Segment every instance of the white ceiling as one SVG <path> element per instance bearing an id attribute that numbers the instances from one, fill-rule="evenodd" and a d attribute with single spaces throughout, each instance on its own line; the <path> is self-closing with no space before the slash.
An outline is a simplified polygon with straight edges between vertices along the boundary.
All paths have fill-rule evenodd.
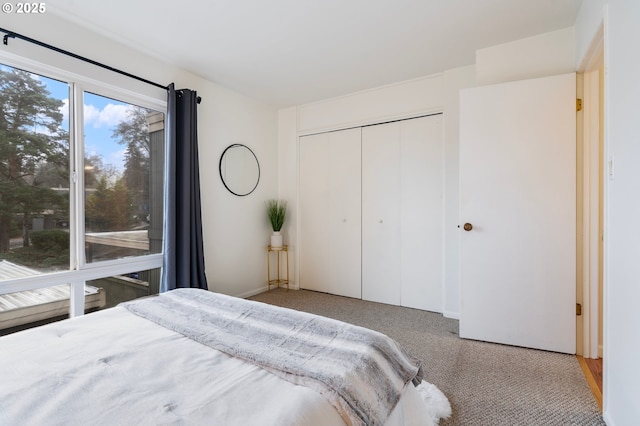
<path id="1" fill-rule="evenodd" d="M 439 72 L 476 62 L 474 50 L 574 25 L 582 0 L 181 0 L 111 0 L 107 1 L 47 0 L 48 11 L 81 24 L 140 50 L 145 51 L 212 81 L 278 107 L 300 104 Z"/>

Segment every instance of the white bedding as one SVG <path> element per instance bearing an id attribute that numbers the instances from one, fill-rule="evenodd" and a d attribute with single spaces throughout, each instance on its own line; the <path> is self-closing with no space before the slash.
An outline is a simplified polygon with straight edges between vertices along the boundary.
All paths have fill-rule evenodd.
<path id="1" fill-rule="evenodd" d="M 325 398 L 313 390 L 292 384 L 257 367 L 226 355 L 137 316 L 120 307 L 110 309 L 0 338 L 0 424 L 21 425 L 155 425 L 159 424 L 224 425 L 344 425 L 343 420 Z M 385 425 L 433 425 L 427 409 L 415 388 L 409 385 Z"/>

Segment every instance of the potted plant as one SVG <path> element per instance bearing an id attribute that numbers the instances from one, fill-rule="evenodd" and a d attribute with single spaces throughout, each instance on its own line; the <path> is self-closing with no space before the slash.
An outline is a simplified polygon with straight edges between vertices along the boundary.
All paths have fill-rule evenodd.
<path id="1" fill-rule="evenodd" d="M 281 232 L 286 216 L 287 206 L 287 202 L 283 200 L 271 199 L 266 202 L 267 212 L 273 231 L 271 238 L 271 246 L 275 248 L 283 246 L 283 238 Z"/>

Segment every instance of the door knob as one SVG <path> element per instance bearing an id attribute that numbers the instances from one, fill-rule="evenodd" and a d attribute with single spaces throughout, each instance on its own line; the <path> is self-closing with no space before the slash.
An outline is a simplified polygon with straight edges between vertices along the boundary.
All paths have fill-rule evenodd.
<path id="1" fill-rule="evenodd" d="M 463 227 L 464 230 L 467 231 L 471 231 L 473 229 L 473 225 L 470 223 L 465 223 Z"/>

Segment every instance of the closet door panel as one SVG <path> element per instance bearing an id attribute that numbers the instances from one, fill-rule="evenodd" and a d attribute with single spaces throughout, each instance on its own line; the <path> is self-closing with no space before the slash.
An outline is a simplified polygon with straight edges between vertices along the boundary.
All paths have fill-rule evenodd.
<path id="1" fill-rule="evenodd" d="M 400 122 L 401 142 L 401 286 L 401 305 L 414 308 L 438 312 L 442 312 L 443 297 L 442 293 L 443 271 L 443 182 L 444 176 L 442 115 L 434 115 Z"/>
<path id="2" fill-rule="evenodd" d="M 362 129 L 362 298 L 366 300 L 398 305 L 400 304 L 400 217 L 401 213 L 400 206 L 401 199 L 400 186 L 400 124 L 396 122 L 386 124 L 366 127 Z"/>
<path id="3" fill-rule="evenodd" d="M 329 176 L 329 195 L 330 205 L 328 237 L 330 242 L 329 251 L 329 279 L 327 284 L 329 293 L 350 297 L 361 298 L 361 128 L 329 133 L 330 147 Z"/>
<path id="4" fill-rule="evenodd" d="M 330 213 L 329 174 L 330 143 L 328 133 L 301 137 L 299 142 L 300 196 L 300 287 L 306 289 L 327 292 L 329 279 L 329 241 L 328 234 L 330 225 L 327 219 Z"/>

